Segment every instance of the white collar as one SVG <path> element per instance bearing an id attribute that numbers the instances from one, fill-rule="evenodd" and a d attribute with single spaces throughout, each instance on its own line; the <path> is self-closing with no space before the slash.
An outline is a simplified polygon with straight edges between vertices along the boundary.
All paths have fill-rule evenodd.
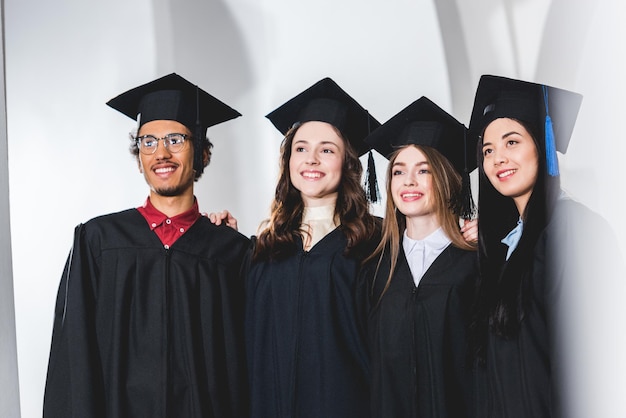
<path id="1" fill-rule="evenodd" d="M 437 250 L 442 250 L 452 242 L 447 236 L 441 227 L 440 227 L 422 240 L 416 240 L 409 237 L 405 228 L 404 235 L 403 245 L 406 253 L 408 254 L 413 248 L 417 246 L 419 248 L 424 247 L 428 247 Z"/>

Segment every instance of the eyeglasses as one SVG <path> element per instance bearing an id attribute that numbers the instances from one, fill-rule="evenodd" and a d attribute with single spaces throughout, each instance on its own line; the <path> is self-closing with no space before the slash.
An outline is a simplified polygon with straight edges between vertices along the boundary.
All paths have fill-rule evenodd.
<path id="1" fill-rule="evenodd" d="M 179 133 L 171 133 L 161 138 L 158 138 L 152 135 L 145 135 L 134 138 L 141 153 L 148 155 L 155 153 L 157 149 L 159 140 L 163 140 L 163 144 L 170 152 L 175 153 L 180 152 L 184 147 L 188 135 Z"/>

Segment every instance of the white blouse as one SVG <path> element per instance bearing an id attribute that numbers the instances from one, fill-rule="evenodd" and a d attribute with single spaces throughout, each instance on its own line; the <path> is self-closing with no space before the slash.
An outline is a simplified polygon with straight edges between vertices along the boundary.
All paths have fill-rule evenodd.
<path id="1" fill-rule="evenodd" d="M 418 286 L 420 281 L 424 274 L 435 260 L 451 242 L 441 227 L 440 227 L 424 239 L 420 240 L 415 240 L 408 237 L 406 230 L 404 232 L 403 243 L 403 247 L 415 285 Z"/>

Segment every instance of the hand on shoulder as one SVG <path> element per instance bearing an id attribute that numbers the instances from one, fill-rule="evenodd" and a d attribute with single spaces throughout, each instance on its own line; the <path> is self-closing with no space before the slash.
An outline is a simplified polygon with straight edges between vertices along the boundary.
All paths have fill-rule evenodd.
<path id="1" fill-rule="evenodd" d="M 217 213 L 213 212 L 207 214 L 202 212 L 202 215 L 208 218 L 211 222 L 217 226 L 221 225 L 223 221 L 227 226 L 228 226 L 237 231 L 238 231 L 238 227 L 237 220 L 228 210 L 223 210 Z"/>

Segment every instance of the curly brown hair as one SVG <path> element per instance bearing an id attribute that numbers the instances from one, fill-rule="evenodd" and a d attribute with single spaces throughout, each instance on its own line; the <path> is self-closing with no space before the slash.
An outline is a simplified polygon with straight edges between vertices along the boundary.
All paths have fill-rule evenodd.
<path id="1" fill-rule="evenodd" d="M 292 145 L 295 134 L 302 124 L 297 122 L 286 134 L 281 145 L 280 160 L 280 173 L 272 204 L 270 217 L 264 224 L 263 230 L 258 234 L 254 255 L 254 260 L 278 259 L 291 255 L 302 233 L 301 228 L 302 215 L 304 210 L 304 204 L 299 191 L 292 185 L 289 169 L 289 163 L 292 152 Z M 338 190 L 338 195 L 335 207 L 335 216 L 340 222 L 340 227 L 346 235 L 348 243 L 345 253 L 349 255 L 368 244 L 376 235 L 377 223 L 375 219 L 369 212 L 369 206 L 364 189 L 361 185 L 361 180 L 363 169 L 358 155 L 350 143 L 340 131 L 333 126 L 336 132 L 344 141 L 345 149 L 341 179 Z"/>

